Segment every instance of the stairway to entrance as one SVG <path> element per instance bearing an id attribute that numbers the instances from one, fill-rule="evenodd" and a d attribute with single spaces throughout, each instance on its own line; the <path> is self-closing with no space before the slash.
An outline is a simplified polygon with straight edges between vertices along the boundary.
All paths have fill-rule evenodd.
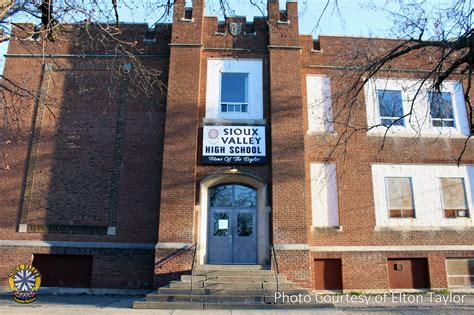
<path id="1" fill-rule="evenodd" d="M 195 268 L 193 276 L 184 274 L 179 281 L 172 281 L 169 285 L 159 288 L 157 293 L 148 294 L 145 300 L 134 302 L 133 307 L 137 309 L 244 309 L 279 308 L 302 308 L 331 307 L 331 304 L 300 303 L 281 303 L 281 299 L 275 299 L 275 293 L 289 295 L 310 295 L 310 290 L 298 288 L 297 284 L 286 279 L 286 277 L 280 275 L 276 277 L 275 271 L 270 270 L 268 266 L 252 265 L 202 265 Z"/>

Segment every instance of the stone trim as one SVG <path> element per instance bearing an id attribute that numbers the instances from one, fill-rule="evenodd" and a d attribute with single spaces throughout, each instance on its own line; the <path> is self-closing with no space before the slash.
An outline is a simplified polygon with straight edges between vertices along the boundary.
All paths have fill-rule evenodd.
<path id="1" fill-rule="evenodd" d="M 474 231 L 474 226 L 375 226 L 374 229 L 375 232 L 390 232 L 411 231 Z"/>
<path id="2" fill-rule="evenodd" d="M 123 55 L 111 54 L 104 55 L 102 54 L 5 54 L 4 56 L 7 58 L 72 58 L 83 59 L 90 58 L 109 59 L 113 59 L 119 57 L 123 57 Z M 148 55 L 135 54 L 134 57 L 139 58 L 164 58 L 168 59 L 171 55 L 163 54 L 146 54 Z"/>
<path id="3" fill-rule="evenodd" d="M 379 251 L 383 252 L 390 251 L 400 252 L 415 251 L 474 251 L 474 246 L 470 245 L 411 245 L 409 246 L 309 246 L 309 250 L 313 252 L 375 252 Z"/>
<path id="4" fill-rule="evenodd" d="M 277 49 L 294 50 L 300 50 L 303 48 L 300 46 L 290 46 L 274 45 L 268 45 L 268 49 Z M 286 25 L 286 22 L 285 23 Z"/>
<path id="5" fill-rule="evenodd" d="M 156 244 L 152 243 L 128 243 L 106 242 L 80 242 L 58 241 L 51 241 L 29 240 L 0 240 L 0 247 L 46 247 L 51 248 L 55 247 L 64 248 L 80 248 L 103 249 L 113 249 L 136 250 L 154 250 Z"/>
<path id="6" fill-rule="evenodd" d="M 158 242 L 155 247 L 155 249 L 182 249 L 193 245 L 192 243 L 188 243 L 170 242 Z"/>
<path id="7" fill-rule="evenodd" d="M 275 249 L 283 251 L 297 250 L 301 250 L 315 252 L 382 252 L 393 251 L 400 252 L 415 251 L 474 251 L 474 245 L 420 245 L 398 246 L 311 246 L 307 244 L 274 244 Z"/>
<path id="8" fill-rule="evenodd" d="M 31 225 L 29 223 L 26 227 L 26 233 L 37 233 L 60 234 L 66 234 L 73 235 L 71 234 L 93 235 L 107 235 L 107 231 L 108 227 L 106 226 L 89 226 L 67 225 Z"/>
<path id="9" fill-rule="evenodd" d="M 276 250 L 301 250 L 308 251 L 309 249 L 309 245 L 307 244 L 274 244 L 275 251 Z"/>
<path id="10" fill-rule="evenodd" d="M 188 43 L 170 43 L 169 46 L 172 47 L 184 47 L 197 48 L 201 48 L 203 46 L 202 44 Z"/>

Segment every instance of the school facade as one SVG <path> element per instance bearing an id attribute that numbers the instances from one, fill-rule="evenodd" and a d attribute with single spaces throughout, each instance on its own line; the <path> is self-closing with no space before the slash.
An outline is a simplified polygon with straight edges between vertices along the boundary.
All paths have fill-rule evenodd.
<path id="1" fill-rule="evenodd" d="M 459 166 L 457 160 L 471 131 L 463 92 L 466 83 L 455 77 L 444 85 L 441 94 L 417 89 L 428 67 L 419 56 L 394 61 L 391 68 L 368 82 L 355 100 L 349 99 L 352 75 L 361 50 L 386 51 L 396 40 L 322 36 L 316 42 L 311 36 L 299 35 L 297 1 L 287 1 L 285 11 L 280 11 L 278 1 L 268 1 L 268 18 L 255 18 L 253 22 L 234 16 L 223 22 L 204 15 L 204 0 L 193 0 L 193 8 L 185 8 L 184 1 L 176 1 L 173 22 L 148 30 L 146 25 L 123 25 L 118 36 L 134 43 L 141 66 L 160 74 L 160 82 L 144 88 L 135 71 L 137 66 L 114 42 L 93 32 L 95 26 L 63 25 L 61 39 L 44 45 L 30 35 L 34 25 L 17 25 L 9 47 L 4 74 L 13 84 L 2 111 L 0 193 L 0 278 L 6 287 L 8 272 L 20 263 L 33 263 L 43 274 L 43 286 L 144 289 L 158 287 L 190 271 L 194 260 L 198 265 L 274 265 L 276 256 L 279 272 L 302 287 L 323 290 L 385 290 L 393 288 L 471 288 L 474 282 L 474 235 L 472 214 L 474 190 L 474 151 L 469 141 Z M 351 138 L 343 138 L 346 132 L 359 129 Z M 410 100 L 418 90 L 423 91 L 413 104 Z M 403 117 L 413 105 L 413 118 Z M 386 135 L 387 124 L 394 124 Z"/>

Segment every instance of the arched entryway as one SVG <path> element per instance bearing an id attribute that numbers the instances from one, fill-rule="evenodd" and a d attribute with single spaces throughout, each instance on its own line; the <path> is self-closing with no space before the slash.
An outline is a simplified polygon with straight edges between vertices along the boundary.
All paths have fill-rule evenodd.
<path id="1" fill-rule="evenodd" d="M 266 193 L 266 185 L 260 180 L 254 176 L 240 173 L 222 173 L 209 176 L 202 181 L 200 187 L 200 193 L 198 250 L 198 263 L 203 264 L 268 264 L 269 258 L 269 212 L 271 208 L 267 206 Z"/>
<path id="2" fill-rule="evenodd" d="M 215 185 L 209 189 L 208 242 L 208 263 L 227 264 L 257 264 L 257 226 L 256 222 L 257 212 L 257 189 L 237 183 Z"/>

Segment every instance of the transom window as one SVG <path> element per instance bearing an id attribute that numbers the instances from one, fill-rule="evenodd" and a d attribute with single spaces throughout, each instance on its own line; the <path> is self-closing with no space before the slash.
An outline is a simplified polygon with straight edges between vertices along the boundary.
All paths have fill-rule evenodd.
<path id="1" fill-rule="evenodd" d="M 388 126 L 395 125 L 404 126 L 404 122 L 403 116 L 403 105 L 402 100 L 401 91 L 393 90 L 377 90 L 377 94 L 378 98 L 380 114 L 381 124 Z"/>
<path id="2" fill-rule="evenodd" d="M 388 201 L 389 215 L 390 218 L 414 218 L 415 216 L 412 186 L 412 182 L 410 177 L 386 177 L 386 183 L 387 197 Z"/>
<path id="3" fill-rule="evenodd" d="M 211 207 L 222 208 L 255 208 L 257 204 L 257 193 L 255 189 L 246 186 L 235 184 L 227 184 L 213 187 L 209 190 L 210 202 Z"/>
<path id="4" fill-rule="evenodd" d="M 440 178 L 441 189 L 443 204 L 444 214 L 446 218 L 469 217 L 469 212 L 467 202 L 464 178 L 447 178 Z"/>
<path id="5" fill-rule="evenodd" d="M 249 109 L 248 108 L 248 73 L 222 73 L 221 80 L 221 97 L 220 108 L 221 112 L 236 112 L 247 113 Z"/>
<path id="6" fill-rule="evenodd" d="M 432 119 L 432 123 L 434 127 L 455 127 L 453 112 L 453 107 L 451 93 L 445 92 L 429 92 L 430 113 Z"/>

